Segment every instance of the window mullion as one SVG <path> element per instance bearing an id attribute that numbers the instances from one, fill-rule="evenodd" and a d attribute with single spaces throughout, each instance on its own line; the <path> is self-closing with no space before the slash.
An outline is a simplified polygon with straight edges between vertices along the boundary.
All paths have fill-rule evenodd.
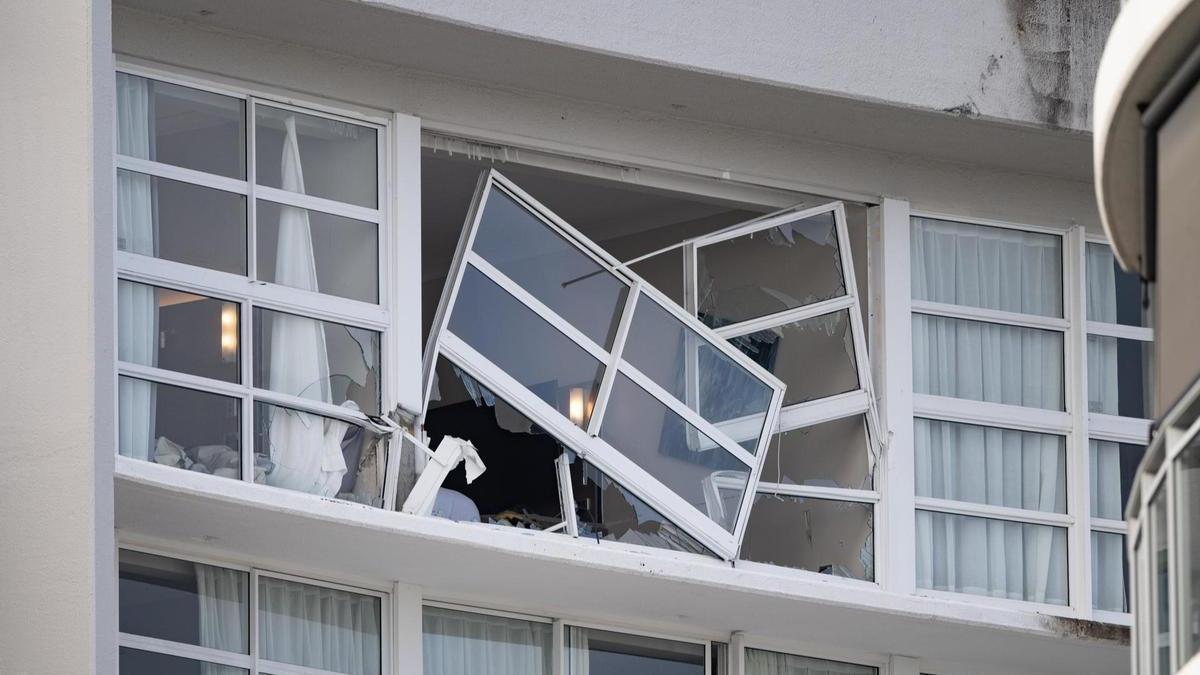
<path id="1" fill-rule="evenodd" d="M 1094 553 L 1091 549 L 1091 506 L 1088 431 L 1087 339 L 1086 330 L 1086 236 L 1083 226 L 1075 225 L 1064 239 L 1064 310 L 1069 322 L 1065 342 L 1066 409 L 1072 420 L 1071 432 L 1067 437 L 1067 481 L 1068 513 L 1075 517 L 1068 538 L 1068 603 L 1086 617 L 1092 614 L 1092 564 Z"/>
<path id="2" fill-rule="evenodd" d="M 257 265 L 257 211 L 256 184 L 257 180 L 256 103 L 255 97 L 248 97 L 246 107 L 246 165 L 247 179 L 246 224 L 247 277 L 251 285 L 258 278 Z M 243 432 L 242 455 L 242 479 L 248 482 L 254 482 L 255 472 L 256 438 L 254 432 L 256 426 L 255 413 L 256 407 L 253 395 L 242 399 L 242 428 Z M 254 301 L 248 300 L 243 306 L 246 318 L 242 321 L 243 335 L 241 361 L 243 384 L 250 388 L 254 386 L 253 357 L 258 346 L 254 344 Z M 257 594 L 256 578 L 252 576 L 250 623 L 256 626 L 255 601 Z M 257 675 L 257 657 L 253 661 L 253 675 Z M 257 654 L 252 639 L 252 654 Z M 252 628 L 252 636 L 256 634 L 256 629 Z"/>
<path id="3" fill-rule="evenodd" d="M 629 289 L 621 318 L 614 339 L 612 350 L 608 358 L 605 370 L 589 422 L 587 432 L 592 436 L 598 436 L 608 401 L 611 396 L 621 358 L 641 291 L 640 282 L 635 281 Z"/>

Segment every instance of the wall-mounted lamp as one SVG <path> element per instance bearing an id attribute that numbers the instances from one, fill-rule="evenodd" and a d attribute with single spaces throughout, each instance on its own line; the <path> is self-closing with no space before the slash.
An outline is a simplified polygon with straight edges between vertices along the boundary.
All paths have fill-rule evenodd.
<path id="1" fill-rule="evenodd" d="M 578 426 L 582 426 L 585 418 L 585 399 L 584 390 L 579 387 L 574 387 L 569 390 L 568 407 L 568 416 L 571 421 Z"/>
<path id="2" fill-rule="evenodd" d="M 221 310 L 220 321 L 221 326 L 220 339 L 221 356 L 223 361 L 231 362 L 236 359 L 238 351 L 238 311 L 235 303 L 224 303 Z"/>

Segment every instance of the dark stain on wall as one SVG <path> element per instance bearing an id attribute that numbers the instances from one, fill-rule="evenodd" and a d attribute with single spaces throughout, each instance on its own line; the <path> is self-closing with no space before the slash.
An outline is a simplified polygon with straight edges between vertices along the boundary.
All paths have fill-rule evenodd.
<path id="1" fill-rule="evenodd" d="M 1105 41 L 1120 9 L 1120 0 L 1008 0 L 1010 15 L 1014 24 L 1018 48 L 1026 59 L 1029 90 L 1037 119 L 1048 126 L 1082 129 L 1089 129 L 1094 84 Z"/>

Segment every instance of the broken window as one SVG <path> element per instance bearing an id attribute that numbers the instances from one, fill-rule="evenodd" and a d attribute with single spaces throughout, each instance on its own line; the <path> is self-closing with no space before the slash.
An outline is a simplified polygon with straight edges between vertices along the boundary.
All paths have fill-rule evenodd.
<path id="1" fill-rule="evenodd" d="M 880 436 L 870 378 L 863 321 L 843 203 L 837 202 L 800 211 L 787 210 L 688 241 L 683 249 L 684 267 L 691 270 L 685 301 L 697 317 L 787 386 L 779 422 L 771 437 L 741 552 L 741 558 L 857 578 L 873 579 L 874 504 L 880 499 L 874 478 Z M 727 477 L 719 482 L 716 498 L 725 499 L 733 484 Z"/>
<path id="2" fill-rule="evenodd" d="M 748 506 L 785 387 L 752 359 L 730 345 L 498 173 L 489 172 L 481 180 L 434 323 L 425 368 L 429 393 L 425 422 L 437 424 L 443 409 L 467 403 L 432 396 L 436 378 L 440 397 L 447 367 L 469 375 L 475 390 L 509 406 L 533 429 L 545 430 L 567 449 L 557 459 L 561 503 L 571 502 L 562 529 L 578 534 L 581 525 L 603 527 L 602 538 L 619 538 L 632 532 L 679 542 L 673 548 L 706 548 L 732 558 L 747 520 Z M 461 429 L 438 428 L 444 439 L 426 454 L 435 472 L 419 479 L 403 508 L 419 513 L 434 508 L 443 479 L 464 460 L 463 488 L 473 465 L 507 461 L 497 434 L 487 450 L 465 438 Z M 578 503 L 561 496 L 576 479 L 581 487 L 617 485 L 621 494 L 608 488 L 604 513 L 594 497 L 578 516 Z M 553 509 L 532 494 L 506 496 L 479 510 L 481 515 L 504 502 L 543 502 L 540 512 Z M 494 409 L 485 426 L 501 429 L 499 403 L 483 403 Z M 556 450 L 546 446 L 544 467 Z M 632 515 L 617 520 L 623 504 Z M 584 465 L 597 472 L 584 478 Z"/>

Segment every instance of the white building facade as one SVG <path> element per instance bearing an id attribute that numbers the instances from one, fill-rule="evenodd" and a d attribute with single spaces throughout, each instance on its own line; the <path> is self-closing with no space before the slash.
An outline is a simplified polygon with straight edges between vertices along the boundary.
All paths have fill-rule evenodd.
<path id="1" fill-rule="evenodd" d="M 11 317 L 0 351 L 13 385 L 4 388 L 5 535 L 0 672 L 243 673 L 731 673 L 980 674 L 1129 672 L 1124 507 L 1149 434 L 1152 329 L 1138 280 L 1116 267 L 1095 208 L 1089 127 L 1092 80 L 1117 3 L 1074 2 L 703 5 L 370 2 L 65 2 L 2 8 L 9 97 L 0 189 L 6 204 L 3 305 Z"/>

